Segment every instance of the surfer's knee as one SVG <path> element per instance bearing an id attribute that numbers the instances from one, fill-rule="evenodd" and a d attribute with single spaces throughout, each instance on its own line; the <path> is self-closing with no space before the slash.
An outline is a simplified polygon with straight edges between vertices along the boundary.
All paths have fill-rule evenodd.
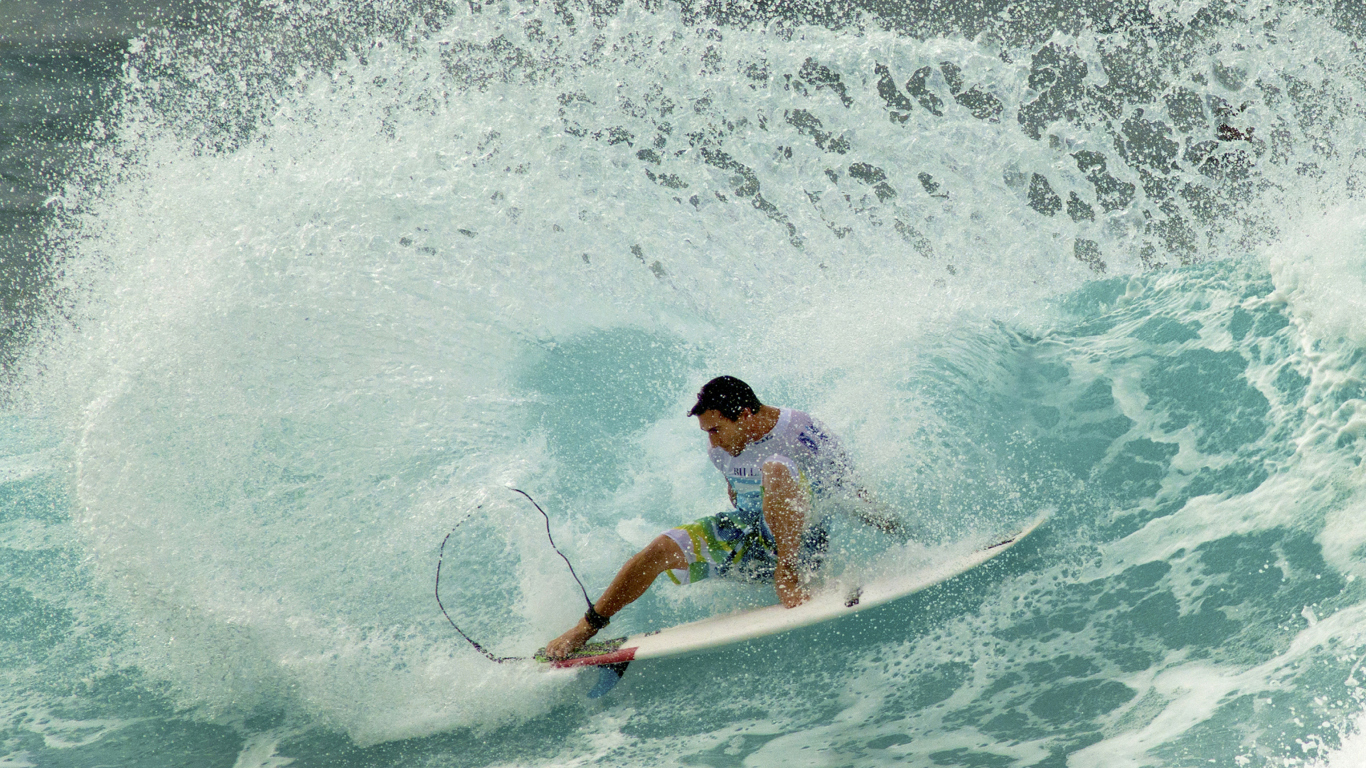
<path id="1" fill-rule="evenodd" d="M 669 569 L 682 569 L 687 567 L 686 559 L 680 545 L 666 534 L 661 534 L 654 539 L 643 549 L 636 556 L 647 561 L 660 572 Z"/>

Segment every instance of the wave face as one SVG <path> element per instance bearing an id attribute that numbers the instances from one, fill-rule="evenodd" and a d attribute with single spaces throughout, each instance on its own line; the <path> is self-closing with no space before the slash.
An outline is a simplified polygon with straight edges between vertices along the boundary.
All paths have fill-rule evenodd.
<path id="1" fill-rule="evenodd" d="M 878 10 L 627 2 L 610 7 L 554 4 L 240 6 L 196 32 L 135 40 L 85 167 L 55 200 L 53 284 L 13 373 L 0 443 L 4 745 L 13 764 L 396 765 L 1350 766 L 1362 762 L 1366 423 L 1366 215 L 1358 198 L 1366 166 L 1366 78 L 1352 21 L 1306 3 L 1014 6 L 978 17 L 929 15 L 907 5 Z M 637 665 L 608 699 L 587 703 L 583 676 L 491 663 L 456 637 L 431 594 L 442 536 L 442 598 L 461 627 L 499 654 L 529 653 L 576 620 L 580 597 L 533 510 L 507 486 L 527 489 L 551 514 L 556 540 L 595 594 L 628 555 L 666 527 L 717 511 L 726 497 L 687 409 L 700 383 L 723 372 L 745 377 L 766 401 L 811 411 L 843 438 L 870 487 L 917 528 L 919 541 L 899 548 L 850 523 L 837 524 L 832 579 L 907 568 L 1053 509 L 1046 528 L 994 566 L 856 619 L 689 658 Z M 772 600 L 771 589 L 719 583 L 656 588 L 612 625 L 633 632 Z"/>

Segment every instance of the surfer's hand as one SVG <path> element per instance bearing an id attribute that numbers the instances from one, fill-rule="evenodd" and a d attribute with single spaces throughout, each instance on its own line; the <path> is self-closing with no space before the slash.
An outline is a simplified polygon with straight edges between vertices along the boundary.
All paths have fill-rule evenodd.
<path id="1" fill-rule="evenodd" d="M 546 656 L 552 659 L 562 659 L 567 657 L 572 653 L 582 647 L 598 631 L 591 628 L 583 618 L 574 627 L 546 645 Z"/>

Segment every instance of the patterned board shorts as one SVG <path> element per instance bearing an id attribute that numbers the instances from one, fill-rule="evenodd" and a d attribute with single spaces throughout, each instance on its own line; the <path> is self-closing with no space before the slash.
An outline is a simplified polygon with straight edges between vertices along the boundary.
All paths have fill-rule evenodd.
<path id="1" fill-rule="evenodd" d="M 684 553 L 689 568 L 666 571 L 669 577 L 675 584 L 693 583 L 711 577 L 719 577 L 760 582 L 772 581 L 777 563 L 776 542 L 761 515 L 749 515 L 737 509 L 705 517 L 669 530 L 664 533 L 677 543 Z M 812 573 L 818 572 L 828 548 L 828 532 L 823 524 L 809 525 L 803 536 L 803 545 L 798 555 L 799 569 Z"/>

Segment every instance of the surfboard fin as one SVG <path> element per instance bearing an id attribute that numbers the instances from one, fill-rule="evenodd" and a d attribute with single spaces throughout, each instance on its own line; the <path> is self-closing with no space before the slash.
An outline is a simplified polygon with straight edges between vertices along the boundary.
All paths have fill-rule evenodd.
<path id="1" fill-rule="evenodd" d="M 630 662 L 621 662 L 621 663 L 602 665 L 598 666 L 599 676 L 596 684 L 587 695 L 589 699 L 597 699 L 609 692 L 623 677 Z"/>

